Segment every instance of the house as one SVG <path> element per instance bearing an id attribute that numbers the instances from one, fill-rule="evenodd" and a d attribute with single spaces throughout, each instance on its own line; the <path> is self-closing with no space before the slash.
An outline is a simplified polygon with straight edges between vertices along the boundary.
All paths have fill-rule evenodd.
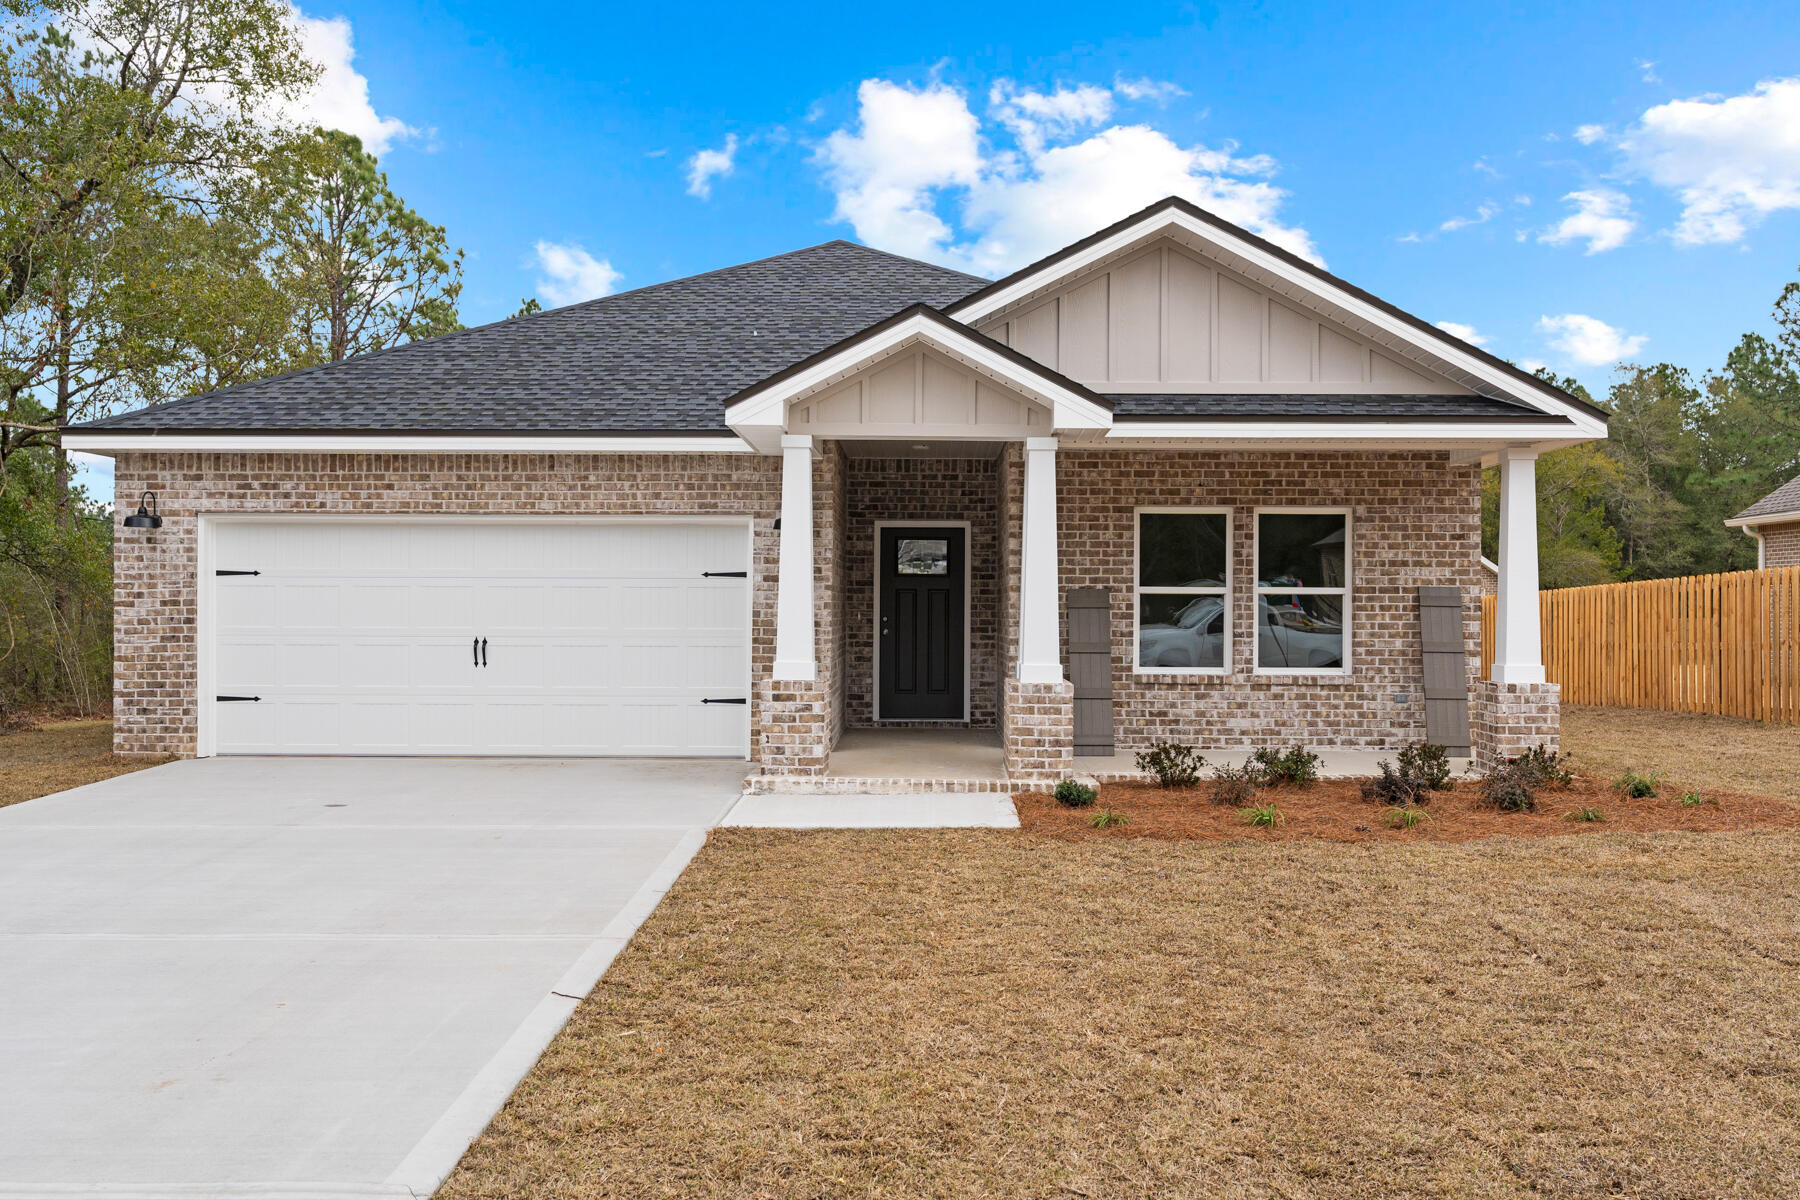
<path id="1" fill-rule="evenodd" d="M 1800 475 L 1796 477 L 1724 523 L 1728 526 L 1738 528 L 1757 541 L 1758 569 L 1800 566 Z"/>
<path id="2" fill-rule="evenodd" d="M 120 528 L 116 551 L 116 748 L 123 753 L 238 754 L 730 755 L 768 779 L 822 775 L 845 731 L 877 728 L 990 731 L 1013 781 L 1060 777 L 1079 760 L 1173 738 L 1205 748 L 1274 743 L 1376 749 L 1424 739 L 1436 703 L 1485 759 L 1557 737 L 1557 690 L 1543 678 L 1536 592 L 1534 460 L 1541 451 L 1606 436 L 1605 413 L 1193 205 L 1171 197 L 995 282 L 839 241 L 72 427 L 67 447 L 115 456 L 119 512 L 153 504 L 160 526 Z M 1503 487 L 1496 665 L 1478 681 L 1480 468 L 1497 463 Z"/>

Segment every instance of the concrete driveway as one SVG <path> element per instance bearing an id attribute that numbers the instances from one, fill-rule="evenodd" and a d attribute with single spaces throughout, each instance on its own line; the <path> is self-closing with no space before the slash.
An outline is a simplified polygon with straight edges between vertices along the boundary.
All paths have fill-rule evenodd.
<path id="1" fill-rule="evenodd" d="M 685 760 L 216 759 L 172 764 L 0 810 L 0 1196 L 221 1197 L 411 1196 L 432 1191 L 693 854 L 741 788 L 742 762 Z"/>

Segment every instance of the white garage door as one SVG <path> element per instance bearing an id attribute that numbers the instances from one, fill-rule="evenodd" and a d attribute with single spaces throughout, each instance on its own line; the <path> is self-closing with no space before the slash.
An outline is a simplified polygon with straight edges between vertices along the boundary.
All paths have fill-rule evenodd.
<path id="1" fill-rule="evenodd" d="M 748 525 L 694 521 L 554 522 L 214 520 L 210 527 L 208 633 L 211 653 L 201 666 L 214 750 L 219 753 L 516 755 L 745 755 L 748 751 L 749 642 Z"/>

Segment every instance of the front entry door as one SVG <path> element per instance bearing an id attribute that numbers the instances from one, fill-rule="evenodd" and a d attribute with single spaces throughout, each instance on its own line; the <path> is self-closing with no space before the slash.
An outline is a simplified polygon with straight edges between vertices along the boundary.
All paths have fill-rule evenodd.
<path id="1" fill-rule="evenodd" d="M 958 527 L 883 527 L 880 532 L 878 639 L 880 674 L 877 716 L 885 720 L 965 720 L 966 592 L 966 531 Z"/>

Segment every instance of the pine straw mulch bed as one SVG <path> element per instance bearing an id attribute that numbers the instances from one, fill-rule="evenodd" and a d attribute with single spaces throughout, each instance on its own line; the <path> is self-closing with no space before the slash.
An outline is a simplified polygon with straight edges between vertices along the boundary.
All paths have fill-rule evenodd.
<path id="1" fill-rule="evenodd" d="M 1274 804 L 1284 822 L 1275 828 L 1249 825 L 1241 808 L 1211 803 L 1205 780 L 1196 788 L 1163 789 L 1153 784 L 1104 784 L 1095 805 L 1077 808 L 1061 805 L 1044 793 L 1028 793 L 1015 797 L 1022 825 L 1029 834 L 1067 840 L 1102 838 L 1189 840 L 1456 842 L 1499 836 L 1537 837 L 1600 832 L 1720 832 L 1763 828 L 1800 829 L 1800 805 L 1774 798 L 1723 792 L 1701 792 L 1710 803 L 1686 807 L 1679 802 L 1688 787 L 1659 781 L 1655 798 L 1629 798 L 1604 781 L 1578 775 L 1572 787 L 1542 789 L 1533 812 L 1504 812 L 1481 804 L 1476 780 L 1458 779 L 1452 791 L 1436 792 L 1423 810 L 1429 815 L 1408 830 L 1388 826 L 1392 807 L 1361 797 L 1359 780 L 1324 780 L 1303 789 L 1288 785 L 1259 788 L 1255 804 Z M 1098 829 L 1090 821 L 1102 810 L 1123 814 L 1129 823 Z M 1588 808 L 1599 809 L 1603 821 L 1575 821 L 1569 814 Z"/>

